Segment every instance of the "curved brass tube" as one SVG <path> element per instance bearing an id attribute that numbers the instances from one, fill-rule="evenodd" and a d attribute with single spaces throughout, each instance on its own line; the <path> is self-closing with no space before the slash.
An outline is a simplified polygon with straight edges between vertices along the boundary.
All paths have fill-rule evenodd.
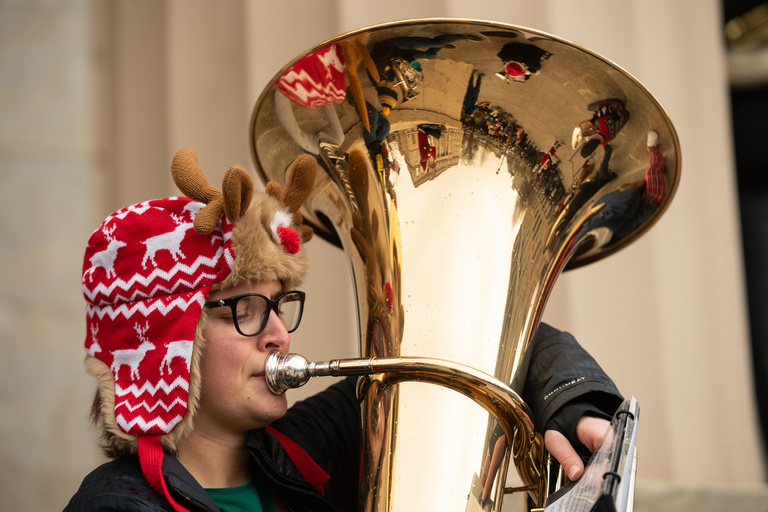
<path id="1" fill-rule="evenodd" d="M 322 362 L 311 362 L 302 356 L 274 350 L 268 356 L 265 372 L 269 389 L 276 394 L 283 394 L 285 390 L 303 386 L 311 377 L 328 376 L 367 376 L 384 373 L 383 383 L 388 386 L 410 381 L 435 384 L 460 393 L 478 403 L 496 418 L 511 443 L 513 459 L 527 490 L 537 496 L 541 494 L 541 477 L 536 455 L 542 450 L 531 450 L 536 441 L 531 411 L 519 395 L 503 382 L 474 368 L 450 361 L 425 357 L 414 357 L 339 359 Z"/>

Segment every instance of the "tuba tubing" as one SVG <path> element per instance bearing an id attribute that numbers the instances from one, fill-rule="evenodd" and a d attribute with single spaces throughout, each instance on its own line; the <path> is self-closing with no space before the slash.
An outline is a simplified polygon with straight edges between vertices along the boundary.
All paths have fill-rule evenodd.
<path id="1" fill-rule="evenodd" d="M 310 362 L 301 355 L 274 350 L 268 356 L 265 369 L 266 382 L 274 394 L 283 394 L 286 390 L 300 387 L 307 383 L 310 378 L 327 376 L 342 377 L 387 374 L 388 385 L 409 381 L 435 384 L 467 396 L 499 419 L 501 427 L 508 439 L 513 439 L 514 462 L 525 486 L 514 491 L 529 491 L 538 499 L 543 491 L 540 463 L 534 459 L 532 449 L 535 442 L 534 426 L 530 409 L 516 392 L 497 379 L 473 368 L 455 362 L 423 357 L 376 358 L 358 359 L 337 359 L 324 362 Z"/>

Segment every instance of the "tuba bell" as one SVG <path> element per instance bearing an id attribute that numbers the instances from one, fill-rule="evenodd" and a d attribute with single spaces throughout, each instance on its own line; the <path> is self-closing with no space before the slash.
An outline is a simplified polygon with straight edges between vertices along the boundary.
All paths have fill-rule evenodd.
<path id="1" fill-rule="evenodd" d="M 440 18 L 388 23 L 350 32 L 313 47 L 285 66 L 263 91 L 252 113 L 250 140 L 256 171 L 264 181 L 286 182 L 288 165 L 302 153 L 313 155 L 322 169 L 300 214 L 319 236 L 342 248 L 349 262 L 356 296 L 360 359 L 310 363 L 297 356 L 273 353 L 268 364 L 269 385 L 277 392 L 300 385 L 314 375 L 366 375 L 357 383 L 364 425 L 360 511 L 438 510 L 447 511 L 501 510 L 505 494 L 520 490 L 529 509 L 542 509 L 555 487 L 540 433 L 534 431 L 530 409 L 521 398 L 532 340 L 551 290 L 561 272 L 602 259 L 632 242 L 655 223 L 673 197 L 680 176 L 679 141 L 670 120 L 651 94 L 625 71 L 596 54 L 554 36 L 526 28 L 492 22 Z M 484 474 L 484 462 L 502 437 L 502 461 L 496 474 Z M 512 461 L 521 485 L 507 487 L 507 471 Z M 636 425 L 636 404 L 632 402 L 621 420 Z M 482 489 L 490 477 L 491 495 L 483 500 Z"/>

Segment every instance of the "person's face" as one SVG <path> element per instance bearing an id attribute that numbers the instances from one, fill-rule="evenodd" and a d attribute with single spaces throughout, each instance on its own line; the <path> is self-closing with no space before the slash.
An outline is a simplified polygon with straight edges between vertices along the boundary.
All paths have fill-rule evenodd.
<path id="1" fill-rule="evenodd" d="M 250 338 L 238 333 L 232 321 L 230 307 L 208 308 L 209 319 L 202 332 L 207 342 L 201 356 L 201 388 L 200 407 L 195 420 L 196 428 L 215 428 L 238 432 L 264 427 L 283 416 L 288 408 L 285 395 L 275 395 L 268 389 L 264 373 L 267 356 L 274 349 L 289 351 L 290 337 L 282 321 L 270 310 L 268 323 L 262 332 Z M 282 286 L 278 280 L 242 285 L 213 292 L 208 297 L 209 301 L 224 299 L 249 293 L 257 293 L 273 299 L 282 293 Z"/>

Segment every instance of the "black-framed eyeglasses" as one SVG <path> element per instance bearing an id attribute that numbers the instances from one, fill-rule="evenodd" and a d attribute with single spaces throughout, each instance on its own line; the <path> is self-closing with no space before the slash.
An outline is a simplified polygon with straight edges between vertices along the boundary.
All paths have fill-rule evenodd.
<path id="1" fill-rule="evenodd" d="M 255 336 L 261 333 L 267 325 L 271 311 L 274 311 L 283 323 L 289 333 L 295 331 L 299 325 L 302 317 L 305 293 L 301 291 L 286 291 L 273 300 L 260 294 L 246 294 L 224 299 L 205 302 L 206 308 L 230 307 L 233 322 L 237 330 L 241 335 L 249 337 Z"/>

